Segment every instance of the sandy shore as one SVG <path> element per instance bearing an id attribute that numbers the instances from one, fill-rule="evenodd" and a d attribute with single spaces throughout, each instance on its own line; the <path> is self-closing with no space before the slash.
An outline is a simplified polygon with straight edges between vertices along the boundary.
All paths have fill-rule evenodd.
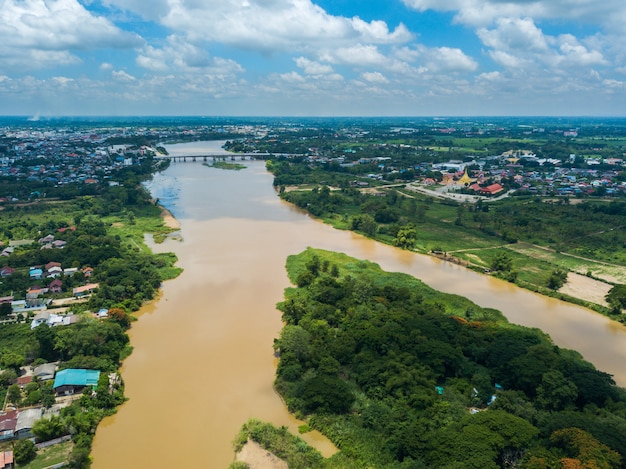
<path id="1" fill-rule="evenodd" d="M 250 469 L 289 469 L 287 463 L 262 447 L 254 441 L 248 440 L 240 452 L 236 456 L 236 460 L 247 463 Z"/>
<path id="2" fill-rule="evenodd" d="M 172 229 L 176 230 L 180 229 L 180 224 L 178 220 L 173 216 L 169 210 L 163 207 L 161 207 L 161 216 L 163 219 L 165 226 Z"/>
<path id="3" fill-rule="evenodd" d="M 560 292 L 576 298 L 582 299 L 603 306 L 609 306 L 605 299 L 606 295 L 613 286 L 586 276 L 570 272 L 568 275 L 567 281 L 559 291 Z"/>

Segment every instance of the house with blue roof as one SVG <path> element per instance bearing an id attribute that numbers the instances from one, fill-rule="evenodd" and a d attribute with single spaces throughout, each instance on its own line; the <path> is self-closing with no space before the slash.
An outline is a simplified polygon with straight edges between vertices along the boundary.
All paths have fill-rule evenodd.
<path id="1" fill-rule="evenodd" d="M 96 389 L 100 375 L 100 370 L 76 369 L 65 369 L 58 372 L 55 377 L 53 387 L 54 391 L 57 396 L 62 395 L 70 395 L 82 392 L 85 387 L 90 386 Z"/>

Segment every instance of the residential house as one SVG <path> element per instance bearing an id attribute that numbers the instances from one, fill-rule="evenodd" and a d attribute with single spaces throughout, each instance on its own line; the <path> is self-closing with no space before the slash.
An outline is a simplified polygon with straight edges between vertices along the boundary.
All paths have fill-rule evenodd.
<path id="1" fill-rule="evenodd" d="M 99 283 L 92 283 L 82 286 L 73 288 L 73 296 L 77 298 L 79 298 L 90 294 L 94 292 L 93 291 L 99 287 Z"/>
<path id="2" fill-rule="evenodd" d="M 46 270 L 46 271 L 50 272 L 51 269 L 55 267 L 59 267 L 58 268 L 62 267 L 62 264 L 58 262 L 52 261 L 50 262 L 49 262 L 44 266 Z"/>
<path id="3" fill-rule="evenodd" d="M 39 407 L 40 408 L 32 408 L 23 410 L 19 412 L 15 429 L 15 436 L 19 438 L 32 437 L 32 430 L 34 423 L 41 419 L 43 416 L 43 409 Z"/>
<path id="4" fill-rule="evenodd" d="M 46 271 L 46 277 L 49 278 L 55 278 L 61 276 L 63 272 L 62 268 L 60 267 L 55 266 Z"/>
<path id="5" fill-rule="evenodd" d="M 14 465 L 14 460 L 13 451 L 0 451 L 0 469 L 13 469 Z"/>
<path id="6" fill-rule="evenodd" d="M 16 379 L 16 383 L 19 387 L 20 389 L 24 389 L 26 385 L 27 385 L 32 382 L 34 376 L 30 375 L 25 375 L 17 378 Z"/>
<path id="7" fill-rule="evenodd" d="M 0 415 L 0 441 L 10 439 L 14 437 L 17 421 L 18 412 L 15 410 Z"/>
<path id="8" fill-rule="evenodd" d="M 43 245 L 47 244 L 51 244 L 55 239 L 55 238 L 53 235 L 49 234 L 48 235 L 44 237 L 39 239 L 38 242 L 39 244 Z"/>
<path id="9" fill-rule="evenodd" d="M 0 297 L 0 304 L 7 303 L 11 304 L 14 300 L 14 297 L 12 296 L 8 296 L 4 297 Z"/>
<path id="10" fill-rule="evenodd" d="M 71 314 L 63 315 L 52 313 L 46 310 L 41 312 L 34 316 L 31 322 L 31 330 L 43 324 L 45 324 L 50 327 L 58 326 L 62 326 L 74 324 L 78 321 L 78 316 Z"/>
<path id="11" fill-rule="evenodd" d="M 34 368 L 33 375 L 38 377 L 42 381 L 53 380 L 55 376 L 57 367 L 56 363 L 45 363 Z"/>
<path id="12" fill-rule="evenodd" d="M 86 267 L 82 269 L 82 271 L 85 277 L 90 277 L 93 275 L 94 271 L 95 270 L 91 267 Z"/>
<path id="13" fill-rule="evenodd" d="M 54 381 L 53 388 L 56 395 L 70 395 L 82 392 L 84 388 L 88 386 L 97 387 L 97 386 L 100 375 L 100 370 L 76 369 L 64 369 L 57 373 Z"/>
<path id="14" fill-rule="evenodd" d="M 78 268 L 66 268 L 64 269 L 63 270 L 63 274 L 66 276 L 73 276 L 78 270 Z"/>
<path id="15" fill-rule="evenodd" d="M 62 291 L 62 282 L 60 279 L 56 278 L 50 283 L 49 287 L 49 291 L 52 293 L 61 293 Z"/>
<path id="16" fill-rule="evenodd" d="M 43 269 L 39 267 L 31 267 L 29 270 L 29 275 L 31 279 L 42 279 L 43 277 Z"/>
<path id="17" fill-rule="evenodd" d="M 61 249 L 65 247 L 67 243 L 66 241 L 62 240 L 56 240 L 51 243 L 53 247 L 57 249 Z"/>
<path id="18" fill-rule="evenodd" d="M 31 330 L 34 329 L 42 324 L 46 323 L 50 315 L 50 311 L 42 311 L 40 312 L 34 316 L 31 322 Z"/>
<path id="19" fill-rule="evenodd" d="M 0 277 L 7 277 L 11 275 L 15 272 L 15 269 L 12 268 L 8 266 L 6 266 L 1 268 L 0 269 Z"/>

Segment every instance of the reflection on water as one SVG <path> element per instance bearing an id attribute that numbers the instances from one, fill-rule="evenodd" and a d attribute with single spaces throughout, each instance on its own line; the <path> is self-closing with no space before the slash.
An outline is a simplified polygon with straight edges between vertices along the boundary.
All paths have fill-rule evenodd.
<path id="1" fill-rule="evenodd" d="M 179 278 L 165 283 L 160 299 L 148 305 L 130 332 L 134 353 L 126 360 L 122 371 L 129 400 L 114 417 L 105 420 L 98 430 L 93 448 L 94 468 L 143 467 L 225 468 L 233 459 L 231 442 L 243 422 L 253 417 L 289 427 L 297 434 L 298 423 L 287 411 L 272 386 L 276 365 L 271 346 L 281 327 L 280 313 L 274 309 L 288 283 L 285 270 L 285 258 L 310 246 L 342 252 L 379 263 L 384 270 L 405 272 L 416 276 L 437 289 L 466 296 L 481 305 L 501 309 L 512 322 L 542 328 L 560 345 L 576 349 L 600 368 L 614 374 L 619 384 L 626 384 L 626 376 L 620 366 L 626 357 L 626 329 L 593 312 L 524 291 L 509 284 L 430 257 L 416 255 L 368 240 L 353 233 L 334 230 L 280 201 L 271 186 L 272 177 L 265 172 L 263 162 L 246 161 L 246 171 L 225 171 L 193 163 L 175 163 L 150 185 L 154 194 L 176 181 L 177 191 L 171 190 L 170 208 L 181 223 L 182 242 L 171 240 L 155 249 L 175 251 L 184 272 Z M 334 447 L 320 434 L 306 434 L 306 438 L 328 455 Z"/>

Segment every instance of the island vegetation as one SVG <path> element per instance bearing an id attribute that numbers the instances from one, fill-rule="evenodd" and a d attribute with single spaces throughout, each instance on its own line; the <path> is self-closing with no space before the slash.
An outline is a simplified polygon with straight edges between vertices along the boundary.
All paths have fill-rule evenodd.
<path id="1" fill-rule="evenodd" d="M 285 290 L 285 300 L 279 304 L 285 325 L 274 347 L 280 358 L 275 385 L 292 412 L 329 437 L 341 451 L 330 458 L 288 467 L 467 468 L 623 468 L 626 454 L 626 392 L 615 385 L 610 375 L 597 370 L 575 352 L 556 347 L 542 331 L 509 324 L 499 311 L 483 308 L 462 297 L 437 292 L 409 275 L 383 272 L 377 265 L 332 252 L 311 249 L 287 259 L 288 276 L 296 286 Z M 272 451 L 271 442 L 286 429 L 269 430 L 254 422 L 247 424 L 235 445 L 250 437 Z M 309 454 L 310 448 L 296 440 L 287 451 L 280 445 L 280 454 Z"/>
<path id="2" fill-rule="evenodd" d="M 242 164 L 238 163 L 232 163 L 224 161 L 216 161 L 210 164 L 206 163 L 203 163 L 204 166 L 228 170 L 241 170 L 246 168 L 246 166 Z"/>

